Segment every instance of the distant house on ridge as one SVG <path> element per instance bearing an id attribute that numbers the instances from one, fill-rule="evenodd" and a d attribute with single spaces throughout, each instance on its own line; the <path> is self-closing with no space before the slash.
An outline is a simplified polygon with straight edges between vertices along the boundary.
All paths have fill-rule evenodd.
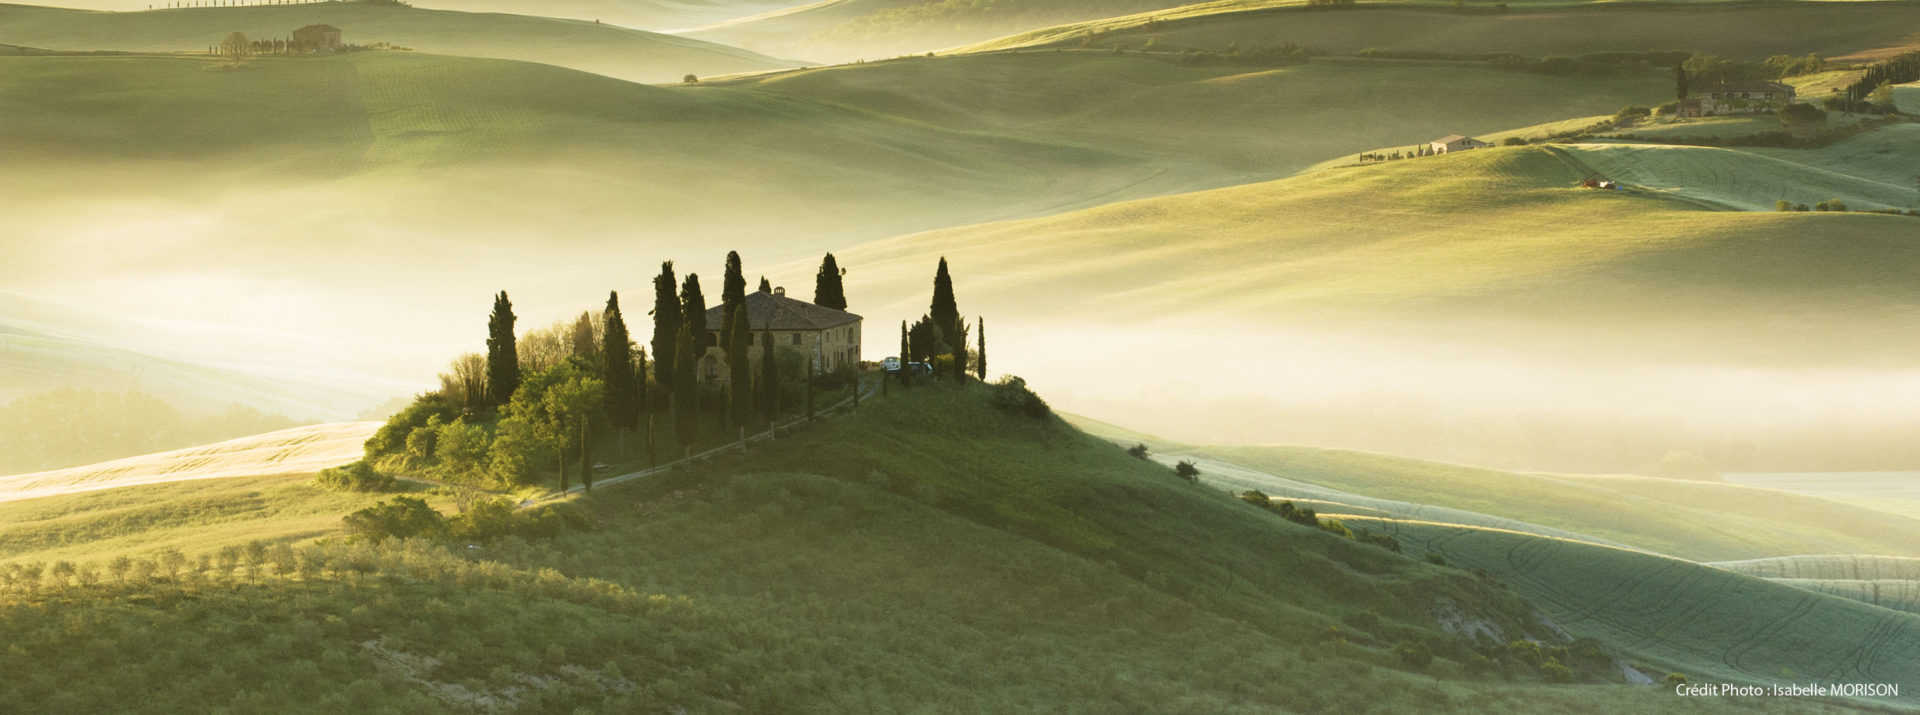
<path id="1" fill-rule="evenodd" d="M 813 359 L 816 371 L 823 374 L 858 365 L 861 359 L 861 316 L 787 297 L 782 286 L 769 291 L 756 291 L 745 294 L 749 332 L 749 361 L 754 374 L 759 375 L 763 339 L 770 333 L 776 350 L 793 350 Z M 730 380 L 730 371 L 725 369 L 726 357 L 720 332 L 724 324 L 724 306 L 714 306 L 706 312 L 709 344 L 698 368 L 701 382 L 724 384 Z"/>
<path id="2" fill-rule="evenodd" d="M 1433 154 L 1492 147 L 1492 144 L 1461 135 L 1450 135 L 1428 143 Z"/>
<path id="3" fill-rule="evenodd" d="M 327 25 L 316 24 L 303 27 L 293 31 L 291 45 L 295 52 L 334 51 L 344 48 L 341 30 Z"/>
<path id="4" fill-rule="evenodd" d="M 1790 85 L 1769 81 L 1740 81 L 1720 83 L 1696 93 L 1693 99 L 1698 102 L 1698 113 L 1690 116 L 1773 112 L 1795 99 L 1795 89 Z M 1683 101 L 1680 112 L 1685 115 L 1693 109 Z"/>

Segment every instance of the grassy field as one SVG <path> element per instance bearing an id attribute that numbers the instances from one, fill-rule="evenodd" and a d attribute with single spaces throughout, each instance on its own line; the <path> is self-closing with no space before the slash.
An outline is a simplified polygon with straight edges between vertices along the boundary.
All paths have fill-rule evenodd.
<path id="1" fill-rule="evenodd" d="M 1910 678 L 1920 654 L 1909 646 L 1920 626 L 1918 616 L 1666 557 L 1501 531 L 1453 525 L 1353 517 L 1346 523 L 1391 532 L 1412 552 L 1441 554 L 1450 562 L 1486 570 L 1527 596 L 1569 632 L 1630 644 L 1629 651 L 1655 669 L 1673 669 L 1695 680 L 1729 680 L 1766 683 L 1807 682 L 1900 682 Z M 1911 707 L 1914 701 L 1902 688 L 1902 705 Z"/>
<path id="2" fill-rule="evenodd" d="M 1512 11 L 1459 13 L 1439 3 L 1370 3 L 1336 10 L 1308 9 L 1301 2 L 1227 1 L 1060 26 L 1002 38 L 972 46 L 970 50 L 1081 47 L 1092 32 L 1091 47 L 1140 49 L 1150 41 L 1160 50 L 1249 48 L 1277 42 L 1291 42 L 1323 52 L 1350 53 L 1370 48 L 1390 51 L 1459 54 L 1512 53 L 1533 56 L 1660 50 L 1701 51 L 1744 60 L 1759 60 L 1771 55 L 1816 53 L 1830 57 L 1914 45 L 1910 28 L 1920 15 L 1920 6 L 1905 2 L 1637 3 L 1513 3 Z"/>
<path id="3" fill-rule="evenodd" d="M 706 75 L 794 67 L 797 63 L 712 43 L 585 21 L 505 14 L 475 13 L 353 3 L 310 3 L 297 5 L 179 9 L 132 12 L 100 12 L 21 5 L 0 5 L 0 41 L 51 50 L 204 53 L 232 32 L 241 32 L 253 39 L 288 38 L 295 29 L 312 24 L 327 24 L 341 29 L 345 43 L 367 45 L 384 42 L 425 52 L 540 62 L 641 82 L 677 82 L 686 74 Z"/>
<path id="4" fill-rule="evenodd" d="M 1116 708 L 1221 712 L 1383 708 L 1434 712 L 1721 711 L 1731 704 L 1683 702 L 1656 688 L 1547 684 L 1522 665 L 1469 679 L 1459 659 L 1480 646 L 1459 631 L 1560 640 L 1517 598 L 1472 576 L 1289 523 L 1064 426 L 995 410 L 981 394 L 934 386 L 864 403 L 859 410 L 753 452 L 679 474 L 606 489 L 574 502 L 592 528 L 449 549 L 424 541 L 326 545 L 159 568 L 135 562 L 124 582 L 92 565 L 77 572 L 8 569 L 0 609 L 10 687 L 0 693 L 6 709 L 94 709 L 132 702 L 157 710 L 213 701 L 235 712 L 372 710 L 451 711 L 490 701 L 529 711 L 672 709 L 1110 711 Z M 205 489 L 245 480 L 216 480 L 23 502 L 7 507 L 124 495 L 150 507 L 188 502 L 149 489 Z M 1426 639 L 1441 653 L 1431 672 L 1414 672 L 1387 652 L 1398 641 Z M 85 691 L 64 686 L 103 666 L 115 676 Z M 50 624 L 94 623 L 83 635 Z"/>
<path id="5" fill-rule="evenodd" d="M 1779 200 L 1810 205 L 1836 197 L 1855 210 L 1912 208 L 1920 205 L 1920 194 L 1911 174 L 1899 175 L 1911 165 L 1901 148 L 1920 138 L 1920 124 L 1893 125 L 1817 150 L 1768 149 L 1749 151 L 1722 148 L 1624 144 L 1582 144 L 1565 147 L 1567 154 L 1601 175 L 1625 184 L 1710 205 L 1749 211 L 1771 211 Z"/>
<path id="6" fill-rule="evenodd" d="M 843 61 L 912 55 L 1055 25 L 1179 6 L 1179 0 L 880 0 L 819 0 L 719 22 L 690 30 L 690 36 L 782 56 L 791 56 L 823 61 Z"/>
<path id="7" fill-rule="evenodd" d="M 360 422 L 305 426 L 202 446 L 111 461 L 83 467 L 0 477 L 0 502 L 23 500 L 142 485 L 221 478 L 313 474 L 325 468 L 353 461 L 362 453 L 362 446 L 380 423 Z"/>

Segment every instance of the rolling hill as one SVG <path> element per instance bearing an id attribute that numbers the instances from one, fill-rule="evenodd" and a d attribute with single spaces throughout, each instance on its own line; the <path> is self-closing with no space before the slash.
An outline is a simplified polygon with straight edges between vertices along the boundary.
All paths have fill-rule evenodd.
<path id="1" fill-rule="evenodd" d="M 774 54 L 832 62 L 914 55 L 1060 24 L 1179 6 L 1179 0 L 899 0 L 820 0 L 691 28 L 685 35 Z"/>
<path id="2" fill-rule="evenodd" d="M 1831 58 L 1916 46 L 1914 28 L 1920 20 L 1920 7 L 1908 2 L 1782 2 L 1748 3 L 1639 2 L 1631 3 L 1514 3 L 1502 13 L 1476 7 L 1465 13 L 1440 3 L 1369 3 L 1337 9 L 1310 7 L 1297 1 L 1229 0 L 1035 30 L 973 45 L 968 51 L 1075 47 L 1142 49 L 1150 42 L 1160 51 L 1244 49 L 1288 41 L 1322 52 L 1355 53 L 1365 49 L 1470 56 L 1505 53 L 1533 56 L 1676 50 L 1705 52 L 1753 62 L 1772 55 L 1817 53 Z"/>
<path id="3" fill-rule="evenodd" d="M 306 426 L 187 449 L 129 458 L 84 467 L 0 477 L 0 502 L 31 499 L 142 485 L 209 479 L 291 475 L 310 476 L 319 470 L 353 461 L 361 454 L 363 444 L 379 424 L 365 422 Z"/>
<path id="4" fill-rule="evenodd" d="M 1461 676 L 1471 654 L 1508 652 L 1507 640 L 1530 636 L 1552 645 L 1567 642 L 1522 599 L 1467 572 L 1429 564 L 1288 522 L 1061 425 L 996 410 L 981 390 L 934 386 L 870 401 L 854 412 L 755 451 L 686 472 L 601 490 L 570 505 L 590 527 L 444 546 L 425 539 L 235 550 L 231 558 L 136 560 L 120 571 L 10 563 L 0 608 L 10 682 L 0 699 L 6 709 L 89 708 L 134 696 L 160 710 L 207 700 L 295 712 L 402 707 L 411 712 L 450 712 L 480 698 L 534 711 L 660 707 L 822 710 L 952 708 L 1104 710 L 1136 704 L 1167 711 L 1247 712 L 1300 709 L 1532 712 L 1544 708 L 1680 712 L 1670 691 L 1614 685 L 1620 673 L 1606 661 L 1581 669 L 1589 684 L 1555 685 L 1520 659 L 1480 676 Z M 1785 632 L 1808 638 L 1796 652 L 1757 642 L 1750 662 L 1832 673 L 1827 646 L 1867 618 L 1824 633 L 1811 627 L 1846 612 L 1812 609 L 1813 617 Z M 1611 631 L 1645 637 L 1623 652 L 1694 653 L 1635 620 Z M 60 688 L 111 657 L 124 664 L 96 689 Z M 1411 667 L 1390 654 L 1396 643 L 1433 643 L 1434 664 Z M 1895 649 L 1876 649 L 1867 676 L 1907 664 Z M 1686 634 L 1737 637 L 1722 621 L 1703 619 Z M 84 636 L 48 623 L 96 623 Z M 1731 709 L 1733 704 L 1704 701 L 1684 711 Z"/>
<path id="5" fill-rule="evenodd" d="M 326 24 L 341 29 L 346 43 L 368 45 L 384 42 L 424 52 L 539 62 L 640 82 L 678 82 L 685 74 L 706 75 L 788 68 L 801 64 L 707 42 L 586 21 L 520 15 L 448 11 L 356 3 L 313 3 L 296 5 L 175 9 L 134 12 L 98 12 L 48 7 L 0 4 L 0 41 L 52 50 L 204 53 L 231 32 L 241 32 L 254 39 L 286 38 L 305 25 Z"/>

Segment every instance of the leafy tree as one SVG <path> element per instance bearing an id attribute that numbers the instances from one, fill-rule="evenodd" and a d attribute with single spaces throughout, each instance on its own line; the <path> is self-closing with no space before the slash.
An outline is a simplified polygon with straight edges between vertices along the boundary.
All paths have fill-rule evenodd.
<path id="1" fill-rule="evenodd" d="M 1182 460 L 1176 464 L 1174 470 L 1177 476 L 1191 481 L 1196 480 L 1200 473 L 1200 471 L 1196 464 L 1190 460 Z"/>
<path id="2" fill-rule="evenodd" d="M 644 379 L 644 353 L 636 370 L 634 350 L 619 304 L 617 292 L 610 293 L 603 315 L 605 326 L 601 351 L 605 367 L 606 401 L 609 423 L 615 429 L 623 432 L 638 429 L 642 400 L 640 384 Z"/>
<path id="3" fill-rule="evenodd" d="M 679 353 L 675 341 L 684 322 L 677 293 L 677 284 L 672 261 L 662 262 L 661 270 L 654 280 L 656 295 L 653 313 L 654 329 L 651 344 L 656 380 L 663 387 L 662 394 L 663 399 L 671 399 L 672 377 L 675 373 L 675 360 Z"/>
<path id="4" fill-rule="evenodd" d="M 848 304 L 844 294 L 843 278 L 845 272 L 838 267 L 835 257 L 827 252 L 817 272 L 814 304 L 845 311 Z"/>
<path id="5" fill-rule="evenodd" d="M 547 433 L 556 443 L 556 451 L 562 455 L 560 462 L 559 487 L 563 493 L 568 486 L 564 455 L 570 442 L 576 446 L 583 484 L 589 491 L 592 485 L 589 437 L 593 419 L 604 403 L 604 382 L 599 379 L 576 372 L 550 387 L 544 396 L 548 418 Z"/>
<path id="6" fill-rule="evenodd" d="M 240 62 L 254 54 L 253 46 L 245 35 L 239 32 L 234 32 L 225 37 L 218 46 L 219 54 L 235 64 Z"/>
<path id="7" fill-rule="evenodd" d="M 439 513 L 418 497 L 396 496 L 392 500 L 354 512 L 343 519 L 344 525 L 350 534 L 376 542 L 388 538 L 438 537 L 445 531 L 445 520 Z"/>
<path id="8" fill-rule="evenodd" d="M 976 326 L 978 343 L 974 366 L 977 378 L 982 381 L 986 381 L 987 361 L 987 355 L 985 342 L 984 317 L 976 317 Z"/>
<path id="9" fill-rule="evenodd" d="M 736 308 L 743 304 L 746 285 L 742 270 L 739 253 L 729 251 L 726 260 L 725 274 L 723 278 L 721 343 L 723 348 L 727 348 L 730 344 Z M 729 362 L 734 359 L 735 354 L 730 351 L 726 355 Z M 704 322 L 699 327 L 704 330 Z"/>
<path id="10" fill-rule="evenodd" d="M 573 324 L 570 337 L 570 354 L 588 358 L 590 364 L 594 362 L 599 348 L 595 333 L 595 326 L 589 312 L 584 311 Z"/>
<path id="11" fill-rule="evenodd" d="M 507 293 L 503 291 L 497 295 L 489 323 L 489 337 L 487 341 L 488 383 L 487 400 L 489 407 L 497 407 L 507 403 L 519 386 L 520 377 L 514 328 L 515 319 Z"/>
<path id="12" fill-rule="evenodd" d="M 1135 443 L 1137 444 L 1127 449 L 1127 454 L 1135 458 L 1145 460 L 1150 456 L 1150 450 L 1148 446 L 1143 443 Z"/>
<path id="13" fill-rule="evenodd" d="M 1781 123 L 1787 128 L 1797 134 L 1802 134 L 1816 130 L 1825 125 L 1828 117 L 1826 112 L 1810 104 L 1802 103 L 1789 103 L 1780 109 L 1779 116 Z"/>
<path id="14" fill-rule="evenodd" d="M 1709 86 L 1719 83 L 1741 79 L 1743 73 L 1738 63 L 1716 56 L 1703 53 L 1695 53 L 1682 64 L 1682 69 L 1689 79 L 1689 86 L 1696 82 L 1702 85 Z"/>
<path id="15" fill-rule="evenodd" d="M 447 372 L 440 373 L 441 393 L 452 400 L 457 400 L 467 413 L 476 413 L 490 408 L 486 402 L 488 361 L 486 356 L 478 353 L 465 353 L 451 362 Z"/>
<path id="16" fill-rule="evenodd" d="M 435 449 L 435 456 L 448 480 L 458 482 L 471 481 L 482 474 L 487 462 L 487 455 L 491 442 L 491 437 L 483 426 L 462 421 L 454 421 L 441 427 Z"/>

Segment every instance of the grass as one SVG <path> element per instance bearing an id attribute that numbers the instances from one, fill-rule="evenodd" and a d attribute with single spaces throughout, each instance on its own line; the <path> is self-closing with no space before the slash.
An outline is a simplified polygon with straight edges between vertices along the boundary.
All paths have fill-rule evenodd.
<path id="1" fill-rule="evenodd" d="M 1519 521 L 1686 559 L 1718 561 L 1825 553 L 1920 555 L 1920 521 L 1852 505 L 1779 491 L 1726 484 L 1626 476 L 1570 476 L 1514 473 L 1348 451 L 1290 447 L 1209 447 L 1200 452 L 1269 474 L 1350 493 L 1435 507 L 1443 507 Z M 1414 519 L 1448 521 L 1445 515 L 1407 514 Z M 1468 525 L 1513 529 L 1508 525 L 1462 521 Z M 1282 497 L 1290 494 L 1277 486 L 1259 488 Z"/>
<path id="2" fill-rule="evenodd" d="M 1440 554 L 1453 563 L 1484 569 L 1540 605 L 1546 614 L 1572 633 L 1632 644 L 1630 651 L 1656 670 L 1673 669 L 1696 681 L 1793 682 L 1900 682 L 1911 677 L 1918 654 L 1906 645 L 1920 628 L 1920 617 L 1670 558 L 1524 534 L 1452 525 L 1353 517 L 1347 523 L 1391 532 L 1414 552 Z M 1903 690 L 1903 706 L 1914 702 Z M 1888 700 L 1869 701 L 1885 707 Z"/>
<path id="3" fill-rule="evenodd" d="M 363 422 L 300 427 L 226 441 L 220 443 L 110 461 L 81 467 L 0 477 L 0 502 L 159 483 L 244 476 L 263 476 L 285 474 L 311 475 L 322 469 L 352 461 L 361 454 L 364 442 L 371 436 L 379 423 Z"/>
<path id="4" fill-rule="evenodd" d="M 1897 148 L 1920 137 L 1920 125 L 1900 123 L 1817 150 L 1791 150 L 1777 149 L 1746 151 L 1708 147 L 1624 144 L 1580 144 L 1565 149 L 1574 159 L 1606 177 L 1633 186 L 1713 205 L 1747 211 L 1771 211 L 1778 200 L 1810 205 L 1833 198 L 1841 199 L 1850 209 L 1908 209 L 1920 204 L 1911 176 L 1897 177 L 1901 154 Z"/>
<path id="5" fill-rule="evenodd" d="M 1081 0 L 1074 2 L 1049 2 L 1045 0 L 822 0 L 726 20 L 692 30 L 690 36 L 783 56 L 795 56 L 822 61 L 875 59 L 922 53 L 1058 24 L 1178 6 L 1180 0 Z"/>
<path id="6" fill-rule="evenodd" d="M 0 693 L 0 707 L 29 710 L 224 705 L 232 711 L 460 710 L 483 698 L 532 711 L 667 709 L 886 710 L 1241 711 L 1408 709 L 1447 712 L 1533 712 L 1544 708 L 1652 712 L 1731 708 L 1719 703 L 1682 703 L 1655 689 L 1546 684 L 1526 674 L 1466 680 L 1451 648 L 1464 647 L 1433 610 L 1507 638 L 1551 636 L 1521 601 L 1470 576 L 1292 524 L 1064 426 L 996 411 L 974 390 L 935 386 L 896 393 L 761 450 L 667 477 L 604 489 L 573 503 L 597 526 L 531 542 L 514 539 L 453 551 L 422 542 L 269 550 L 232 562 L 186 563 L 176 577 L 136 564 L 126 585 L 96 569 L 68 577 L 7 571 L 0 615 L 10 687 Z M 1431 640 L 1444 651 L 1434 676 L 1394 667 L 1388 647 L 1408 638 Z M 94 689 L 70 688 L 78 676 L 106 668 L 115 676 Z M 1344 643 L 1320 640 L 1335 623 L 1348 635 Z"/>
<path id="7" fill-rule="evenodd" d="M 1156 48 L 1173 52 L 1188 48 L 1216 51 L 1287 41 L 1324 52 L 1351 53 L 1370 48 L 1392 51 L 1477 55 L 1507 53 L 1535 56 L 1658 50 L 1700 51 L 1753 62 L 1775 54 L 1836 56 L 1912 45 L 1908 28 L 1920 13 L 1920 8 L 1904 2 L 1718 3 L 1514 3 L 1508 13 L 1458 13 L 1441 3 L 1374 3 L 1338 10 L 1307 9 L 1304 3 L 1230 0 L 1036 30 L 974 45 L 970 51 L 1081 46 L 1087 33 L 1095 33 L 1091 47 L 1138 49 L 1153 41 Z"/>
<path id="8" fill-rule="evenodd" d="M 351 3 L 312 3 L 295 5 L 181 9 L 109 13 L 19 5 L 0 5 L 0 33 L 14 43 L 51 50 L 203 53 L 233 31 L 255 39 L 288 38 L 295 29 L 312 24 L 327 24 L 341 29 L 346 43 L 365 45 L 384 42 L 426 52 L 545 63 L 641 82 L 678 82 L 684 74 L 708 75 L 793 67 L 797 63 L 691 39 L 578 20 Z"/>

